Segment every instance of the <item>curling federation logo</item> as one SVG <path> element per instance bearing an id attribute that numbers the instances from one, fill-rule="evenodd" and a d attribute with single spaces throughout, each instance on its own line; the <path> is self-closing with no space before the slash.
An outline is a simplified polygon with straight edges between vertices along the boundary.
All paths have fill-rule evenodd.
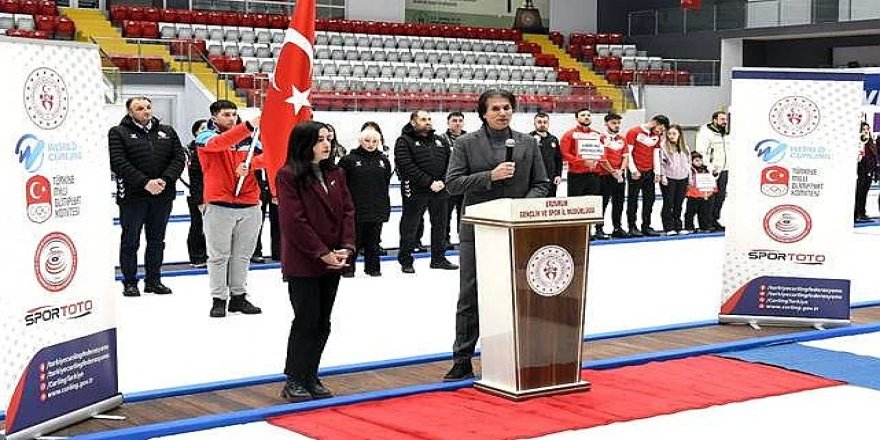
<path id="1" fill-rule="evenodd" d="M 68 113 L 68 91 L 62 77 L 52 69 L 41 67 L 32 71 L 25 81 L 24 94 L 24 105 L 27 113 L 32 122 L 40 128 L 48 130 L 55 129 L 63 123 Z"/>
<path id="2" fill-rule="evenodd" d="M 820 122 L 820 113 L 819 108 L 813 101 L 801 96 L 793 96 L 791 97 L 786 97 L 776 102 L 772 107 L 769 114 L 770 125 L 775 131 L 781 135 L 789 137 L 803 137 L 813 132 L 818 126 Z"/>
<path id="3" fill-rule="evenodd" d="M 36 277 L 41 286 L 50 292 L 58 292 L 66 288 L 74 278 L 77 268 L 77 251 L 71 239 L 66 235 L 60 232 L 53 232 L 46 235 L 39 243 L 34 256 L 34 269 Z"/>
<path id="4" fill-rule="evenodd" d="M 527 265 L 527 280 L 532 290 L 539 295 L 549 297 L 561 294 L 570 284 L 574 275 L 574 262 L 570 253 L 562 247 L 554 245 L 548 245 L 540 248 L 532 254 Z"/>
<path id="5" fill-rule="evenodd" d="M 763 222 L 765 233 L 772 239 L 780 243 L 794 243 L 802 240 L 810 233 L 812 225 L 812 221 L 810 216 L 807 211 L 800 207 L 795 205 L 780 205 L 771 209 L 765 216 Z"/>

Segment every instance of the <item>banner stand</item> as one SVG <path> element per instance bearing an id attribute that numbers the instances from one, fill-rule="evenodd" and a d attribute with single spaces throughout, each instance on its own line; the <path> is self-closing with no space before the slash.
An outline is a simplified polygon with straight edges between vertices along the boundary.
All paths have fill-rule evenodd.
<path id="1" fill-rule="evenodd" d="M 119 394 L 105 400 L 63 415 L 54 419 L 33 426 L 7 436 L 0 434 L 0 440 L 24 440 L 37 438 L 49 433 L 56 431 L 103 413 L 114 409 L 123 404 L 123 396 Z"/>

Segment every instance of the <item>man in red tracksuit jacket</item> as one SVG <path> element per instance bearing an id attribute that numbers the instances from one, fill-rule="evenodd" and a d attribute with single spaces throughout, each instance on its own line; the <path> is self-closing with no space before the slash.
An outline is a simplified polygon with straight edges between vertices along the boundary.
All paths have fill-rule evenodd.
<path id="1" fill-rule="evenodd" d="M 592 115 L 589 109 L 584 108 L 578 110 L 575 114 L 577 125 L 563 134 L 560 140 L 560 152 L 564 161 L 568 164 L 568 183 L 567 196 L 601 195 L 601 180 L 599 162 L 603 154 L 601 139 L 601 133 L 590 128 Z M 598 223 L 593 238 L 598 239 L 607 239 L 608 237 L 604 232 L 602 223 Z"/>
<path id="2" fill-rule="evenodd" d="M 258 314 L 262 311 L 246 299 L 246 283 L 250 259 L 254 251 L 262 220 L 262 213 L 260 209 L 260 190 L 252 169 L 263 168 L 261 156 L 255 154 L 251 166 L 247 167 L 245 163 L 252 133 L 259 126 L 260 116 L 247 122 L 235 124 L 238 120 L 236 104 L 221 99 L 210 106 L 212 117 L 209 128 L 196 136 L 197 151 L 204 175 L 203 214 L 208 258 L 207 265 L 210 289 L 213 300 L 210 317 L 222 317 L 226 315 L 228 302 L 228 311 L 249 314 Z M 238 197 L 234 193 L 240 176 L 246 176 Z"/>
<path id="3" fill-rule="evenodd" d="M 664 115 L 655 115 L 648 123 L 639 125 L 628 130 L 625 137 L 626 142 L 631 154 L 631 159 L 629 163 L 627 205 L 626 212 L 630 235 L 636 237 L 643 236 L 659 236 L 658 232 L 651 228 L 651 218 L 655 195 L 655 186 L 659 179 L 654 172 L 655 158 L 658 154 L 662 137 L 669 126 L 669 119 Z M 642 195 L 641 231 L 636 225 L 636 215 L 638 208 L 638 199 L 640 191 Z"/>

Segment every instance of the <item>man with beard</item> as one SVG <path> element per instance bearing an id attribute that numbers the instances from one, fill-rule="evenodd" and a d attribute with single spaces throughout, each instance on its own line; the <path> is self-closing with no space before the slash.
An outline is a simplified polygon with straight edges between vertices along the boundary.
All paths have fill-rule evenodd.
<path id="1" fill-rule="evenodd" d="M 400 226 L 400 243 L 398 260 L 404 273 L 414 273 L 412 251 L 418 242 L 417 233 L 419 222 L 427 208 L 431 224 L 431 258 L 430 267 L 436 269 L 454 270 L 459 268 L 445 258 L 447 228 L 447 208 L 449 194 L 446 190 L 445 179 L 450 152 L 450 147 L 433 131 L 430 113 L 424 110 L 416 110 L 411 113 L 410 122 L 405 126 L 395 145 L 394 153 L 395 163 L 401 183 L 403 196 L 403 210 Z"/>
<path id="2" fill-rule="evenodd" d="M 604 158 L 599 162 L 603 170 L 601 174 L 601 183 L 603 203 L 603 214 L 606 210 L 610 200 L 612 207 L 612 217 L 613 231 L 610 237 L 619 238 L 626 238 L 630 236 L 622 227 L 622 219 L 625 191 L 625 174 L 630 158 L 630 153 L 627 147 L 625 138 L 619 134 L 622 116 L 614 113 L 609 113 L 604 117 L 605 125 L 605 132 L 602 136 L 601 141 L 604 148 Z"/>
<path id="3" fill-rule="evenodd" d="M 601 133 L 590 128 L 592 115 L 589 109 L 579 109 L 575 114 L 577 125 L 563 134 L 560 143 L 561 156 L 568 164 L 568 196 L 601 195 L 599 168 L 598 164 L 604 152 L 601 142 Z M 597 223 L 594 237 L 596 239 L 608 239 L 604 232 L 602 223 Z"/>
<path id="4" fill-rule="evenodd" d="M 701 127 L 697 135 L 695 149 L 705 158 L 705 163 L 717 181 L 717 193 L 710 198 L 710 207 L 714 230 L 722 231 L 726 228 L 719 223 L 721 211 L 726 197 L 726 188 L 728 180 L 728 171 L 730 162 L 729 157 L 731 153 L 730 143 L 728 139 L 728 114 L 723 111 L 715 111 L 712 116 L 712 122 Z"/>
<path id="5" fill-rule="evenodd" d="M 661 139 L 669 125 L 669 119 L 664 115 L 655 115 L 648 123 L 639 125 L 628 130 L 625 137 L 627 147 L 630 152 L 629 170 L 628 174 L 627 217 L 630 235 L 635 237 L 646 236 L 660 236 L 651 226 L 651 219 L 655 196 L 656 183 L 660 180 L 655 174 L 654 169 L 660 146 Z M 641 229 L 636 226 L 636 216 L 638 209 L 639 192 L 642 196 Z"/>
<path id="6" fill-rule="evenodd" d="M 548 193 L 545 197 L 556 197 L 557 188 L 561 181 L 561 175 L 563 168 L 562 157 L 559 146 L 559 140 L 549 132 L 549 115 L 543 112 L 538 112 L 534 118 L 534 124 L 535 130 L 530 133 L 538 143 L 548 179 L 550 179 L 550 183 Z"/>
<path id="7" fill-rule="evenodd" d="M 447 131 L 441 136 L 451 148 L 454 148 L 454 141 L 467 132 L 463 130 L 464 122 L 464 114 L 459 111 L 455 111 L 448 114 L 447 119 Z M 462 211 L 462 203 L 463 199 L 461 195 L 450 196 L 448 206 L 447 225 L 448 225 L 446 238 L 448 250 L 452 250 L 451 239 L 451 222 L 453 210 L 456 211 L 457 225 L 456 230 L 460 232 L 460 227 Z M 423 226 L 418 229 L 423 231 Z"/>

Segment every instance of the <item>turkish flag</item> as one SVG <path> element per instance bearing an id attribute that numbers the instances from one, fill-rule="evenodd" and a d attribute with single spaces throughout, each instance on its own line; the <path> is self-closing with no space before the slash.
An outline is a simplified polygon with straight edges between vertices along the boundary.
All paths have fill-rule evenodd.
<path id="1" fill-rule="evenodd" d="M 263 158 L 272 195 L 277 194 L 275 187 L 275 176 L 286 160 L 288 147 L 288 139 L 294 126 L 303 121 L 311 120 L 312 112 L 309 96 L 312 85 L 312 72 L 314 56 L 314 43 L 316 12 L 316 0 L 297 0 L 275 68 L 266 89 L 266 97 L 262 108 L 261 129 L 260 138 L 263 150 Z"/>
<path id="2" fill-rule="evenodd" d="M 701 0 L 681 0 L 681 8 L 686 10 L 689 9 L 700 9 L 701 5 Z"/>

